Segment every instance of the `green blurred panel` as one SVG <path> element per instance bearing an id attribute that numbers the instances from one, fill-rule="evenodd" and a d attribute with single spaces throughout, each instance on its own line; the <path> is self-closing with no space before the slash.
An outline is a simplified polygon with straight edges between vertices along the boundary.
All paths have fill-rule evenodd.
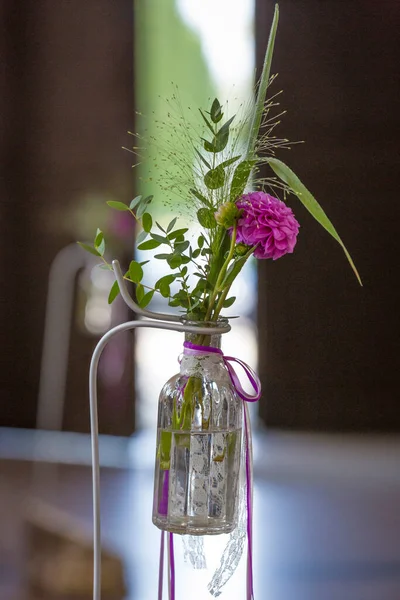
<path id="1" fill-rule="evenodd" d="M 145 136 L 145 162 L 138 167 L 136 171 L 139 193 L 154 194 L 157 211 L 164 212 L 168 210 L 163 203 L 165 193 L 160 187 L 159 182 L 163 172 L 157 168 L 157 162 L 160 158 L 159 147 L 170 148 L 175 144 L 179 144 L 179 128 L 176 120 L 168 117 L 171 110 L 166 101 L 174 94 L 178 94 L 181 110 L 174 101 L 174 106 L 178 112 L 182 111 L 189 120 L 197 119 L 198 107 L 208 107 L 211 98 L 215 95 L 214 87 L 203 52 L 198 34 L 185 24 L 180 16 L 174 0 L 141 0 L 136 3 L 135 14 L 135 62 L 136 70 L 135 93 L 137 110 L 144 116 L 136 116 L 136 130 Z M 170 172 L 174 174 L 174 165 L 170 164 Z M 172 201 L 177 197 L 171 192 Z"/>

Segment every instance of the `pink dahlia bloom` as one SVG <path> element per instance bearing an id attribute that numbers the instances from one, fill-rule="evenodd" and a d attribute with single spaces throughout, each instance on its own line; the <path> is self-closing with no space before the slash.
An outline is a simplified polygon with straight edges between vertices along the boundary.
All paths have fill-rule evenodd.
<path id="1" fill-rule="evenodd" d="M 299 229 L 299 225 L 291 209 L 284 202 L 261 191 L 243 195 L 236 203 L 237 208 L 241 209 L 242 211 L 237 223 L 237 242 L 252 246 L 258 245 L 253 255 L 261 260 L 271 258 L 275 260 L 288 253 L 292 253 L 296 243 Z"/>

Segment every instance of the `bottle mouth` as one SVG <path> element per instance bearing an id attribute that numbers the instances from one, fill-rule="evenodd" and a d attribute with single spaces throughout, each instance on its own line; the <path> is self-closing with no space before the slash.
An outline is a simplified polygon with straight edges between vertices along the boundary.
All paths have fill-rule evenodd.
<path id="1" fill-rule="evenodd" d="M 226 332 L 230 330 L 229 321 L 227 318 L 223 317 L 219 318 L 215 321 L 206 321 L 194 320 L 190 318 L 185 317 L 181 317 L 180 321 L 185 325 L 188 325 L 201 328 L 211 328 L 216 329 L 214 328 L 220 329 L 222 333 Z"/>

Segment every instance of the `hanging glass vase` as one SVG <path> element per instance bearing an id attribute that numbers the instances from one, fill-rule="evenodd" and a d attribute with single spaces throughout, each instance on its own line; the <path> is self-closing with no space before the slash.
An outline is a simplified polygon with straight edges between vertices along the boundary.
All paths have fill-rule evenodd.
<path id="1" fill-rule="evenodd" d="M 160 529 L 180 534 L 203 535 L 229 533 L 237 526 L 238 512 L 238 487 L 242 441 L 242 401 L 237 394 L 220 348 L 221 335 L 206 336 L 192 333 L 185 336 L 184 351 L 180 361 L 180 372 L 167 381 L 161 390 L 159 401 L 153 512 L 153 523 Z M 187 325 L 206 327 L 226 326 L 228 320 L 220 319 L 217 324 L 185 321 Z"/>

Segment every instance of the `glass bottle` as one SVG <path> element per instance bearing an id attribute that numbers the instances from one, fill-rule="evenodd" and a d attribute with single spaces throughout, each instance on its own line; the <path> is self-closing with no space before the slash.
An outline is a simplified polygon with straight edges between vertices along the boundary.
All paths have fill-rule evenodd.
<path id="1" fill-rule="evenodd" d="M 159 399 L 153 510 L 153 523 L 161 529 L 176 533 L 197 535 L 229 533 L 236 527 L 238 516 L 238 486 L 242 441 L 242 403 L 233 386 L 222 354 L 204 351 L 200 353 L 183 353 L 180 364 L 180 372 L 171 378 L 162 388 Z M 196 334 L 186 334 L 185 340 L 197 345 L 220 349 L 221 335 L 203 336 Z M 227 319 L 219 319 L 218 324 L 186 321 L 184 323 L 201 327 L 227 325 Z"/>

